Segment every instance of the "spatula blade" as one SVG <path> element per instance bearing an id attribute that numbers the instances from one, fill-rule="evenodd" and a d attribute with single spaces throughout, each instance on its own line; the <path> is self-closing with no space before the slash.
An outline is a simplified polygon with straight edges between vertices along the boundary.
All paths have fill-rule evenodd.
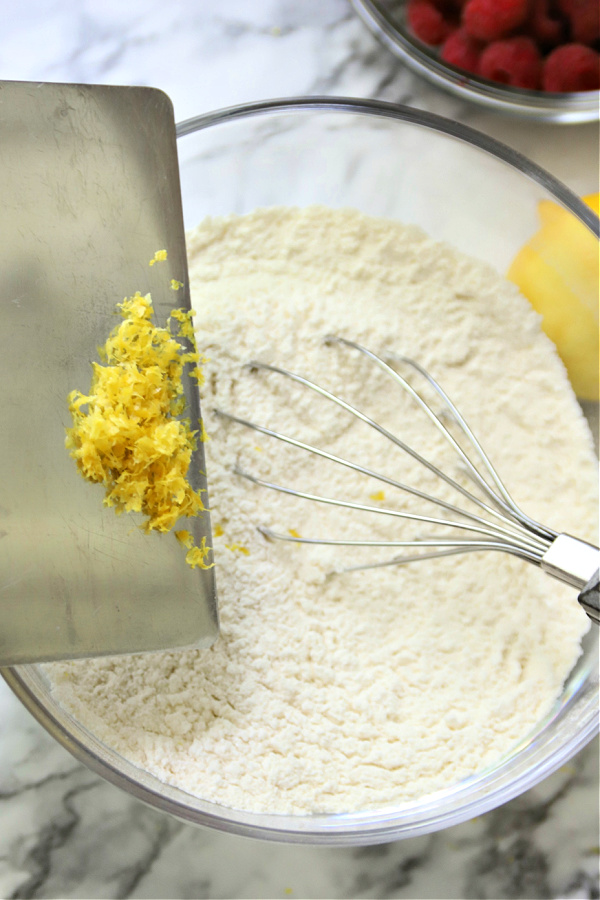
<path id="1" fill-rule="evenodd" d="M 172 534 L 142 533 L 139 519 L 102 506 L 104 488 L 84 482 L 65 448 L 65 428 L 71 424 L 66 398 L 71 389 L 89 390 L 92 361 L 116 323 L 115 304 L 138 291 L 152 294 L 157 324 L 164 325 L 171 309 L 190 305 L 174 119 L 171 101 L 163 92 L 151 88 L 12 82 L 0 82 L 0 292 L 2 345 L 0 369 L 0 665 L 212 644 L 218 632 L 214 570 L 191 569 L 185 562 L 185 551 Z M 192 462 L 190 479 L 195 490 L 206 490 L 205 463 L 201 443 Z M 201 417 L 197 386 L 186 376 L 187 414 L 196 428 Z M 211 546 L 209 513 L 183 523 L 199 543 L 204 536 Z M 148 263 L 158 249 L 167 249 L 167 260 L 150 267 Z M 171 278 L 184 283 L 176 293 L 170 286 Z"/>

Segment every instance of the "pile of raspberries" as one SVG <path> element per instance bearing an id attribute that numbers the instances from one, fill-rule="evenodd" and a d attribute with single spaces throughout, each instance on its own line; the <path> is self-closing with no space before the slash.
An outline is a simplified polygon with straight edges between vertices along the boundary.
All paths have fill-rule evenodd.
<path id="1" fill-rule="evenodd" d="M 442 60 L 475 75 L 513 87 L 554 92 L 574 92 L 600 89 L 600 3 L 596 0 L 407 0 L 407 21 L 415 36 L 428 45 L 439 47 Z"/>

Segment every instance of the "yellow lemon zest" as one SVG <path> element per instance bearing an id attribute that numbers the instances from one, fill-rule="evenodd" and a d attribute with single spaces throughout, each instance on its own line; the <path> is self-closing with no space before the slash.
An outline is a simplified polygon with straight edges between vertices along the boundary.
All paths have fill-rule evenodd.
<path id="1" fill-rule="evenodd" d="M 186 555 L 186 563 L 193 568 L 209 569 L 213 567 L 214 563 L 206 564 L 206 558 L 210 553 L 210 549 L 206 544 L 206 538 L 203 536 L 200 546 L 195 546 L 190 549 Z"/>
<path id="2" fill-rule="evenodd" d="M 174 532 L 177 540 L 184 546 L 188 548 L 191 548 L 193 544 L 193 537 L 188 530 L 183 529 Z"/>
<path id="3" fill-rule="evenodd" d="M 371 500 L 376 501 L 384 501 L 385 499 L 385 494 L 383 490 L 380 490 L 369 495 Z"/>
<path id="4" fill-rule="evenodd" d="M 171 279 L 170 284 L 171 289 L 175 291 L 180 290 L 183 286 L 183 282 L 181 282 L 175 279 Z"/>
<path id="5" fill-rule="evenodd" d="M 248 548 L 238 543 L 234 543 L 230 544 L 225 544 L 225 548 L 233 552 L 239 552 L 245 555 L 249 555 L 250 552 Z"/>
<path id="6" fill-rule="evenodd" d="M 194 343 L 195 337 L 192 322 L 193 311 L 188 311 L 184 309 L 175 309 L 170 314 L 170 318 L 176 320 L 179 324 L 178 335 Z M 201 357 L 197 353 L 197 360 Z"/>
<path id="7" fill-rule="evenodd" d="M 163 261 L 167 260 L 167 253 L 166 249 L 162 249 L 155 252 L 154 256 L 149 262 L 149 266 L 154 266 L 156 262 Z"/>
<path id="8" fill-rule="evenodd" d="M 139 292 L 117 305 L 123 320 L 109 336 L 100 354 L 105 364 L 92 363 L 93 375 L 88 395 L 74 389 L 69 395 L 68 403 L 74 426 L 66 429 L 66 446 L 84 479 L 105 486 L 104 506 L 113 507 L 116 513 L 139 512 L 147 518 L 141 526 L 145 533 L 152 531 L 166 532 L 172 529 L 180 517 L 194 517 L 205 510 L 200 494 L 191 487 L 187 477 L 197 435 L 191 428 L 189 420 L 178 419 L 185 406 L 182 378 L 185 365 L 199 360 L 197 351 L 187 352 L 168 329 L 155 326 L 152 320 L 154 312 L 150 295 L 142 296 Z M 174 317 L 183 326 L 191 323 L 191 313 L 179 310 Z M 177 536 L 185 541 L 189 532 L 181 531 Z M 198 554 L 193 554 L 193 565 L 200 565 Z M 204 545 L 202 559 L 210 552 Z"/>

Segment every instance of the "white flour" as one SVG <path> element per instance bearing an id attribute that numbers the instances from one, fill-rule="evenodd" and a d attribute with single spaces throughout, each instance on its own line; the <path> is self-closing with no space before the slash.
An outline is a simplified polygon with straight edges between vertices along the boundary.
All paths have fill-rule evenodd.
<path id="1" fill-rule="evenodd" d="M 159 778 L 209 800 L 247 810 L 292 813 L 357 810 L 404 801 L 450 785 L 498 760 L 549 711 L 578 655 L 588 623 L 574 593 L 528 564 L 496 552 L 328 577 L 336 564 L 387 559 L 394 551 L 311 547 L 265 540 L 256 530 L 258 523 L 311 537 L 390 538 L 440 532 L 433 527 L 412 528 L 398 519 L 326 507 L 259 488 L 231 474 L 236 461 L 254 474 L 316 493 L 434 514 L 435 510 L 380 483 L 212 416 L 216 405 L 423 488 L 439 490 L 435 479 L 390 443 L 334 406 L 281 377 L 242 370 L 242 364 L 254 358 L 291 368 L 339 393 L 455 475 L 458 470 L 442 441 L 399 390 L 374 366 L 350 349 L 323 346 L 322 336 L 333 331 L 378 351 L 395 349 L 419 360 L 441 382 L 481 440 L 518 503 L 545 524 L 594 540 L 596 509 L 595 467 L 590 436 L 554 349 L 540 331 L 538 320 L 516 290 L 490 269 L 429 240 L 417 230 L 349 211 L 275 209 L 205 222 L 188 238 L 193 301 L 198 314 L 198 347 L 208 358 L 203 407 L 210 439 L 206 446 L 222 630 L 218 644 L 208 651 L 172 652 L 48 666 L 60 701 L 111 747 Z"/>

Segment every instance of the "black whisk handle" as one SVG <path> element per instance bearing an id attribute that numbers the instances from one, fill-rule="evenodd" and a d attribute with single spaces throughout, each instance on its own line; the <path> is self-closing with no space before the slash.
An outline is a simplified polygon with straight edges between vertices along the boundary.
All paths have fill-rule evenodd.
<path id="1" fill-rule="evenodd" d="M 597 570 L 578 596 L 578 600 L 587 614 L 595 623 L 600 625 L 600 570 Z"/>

